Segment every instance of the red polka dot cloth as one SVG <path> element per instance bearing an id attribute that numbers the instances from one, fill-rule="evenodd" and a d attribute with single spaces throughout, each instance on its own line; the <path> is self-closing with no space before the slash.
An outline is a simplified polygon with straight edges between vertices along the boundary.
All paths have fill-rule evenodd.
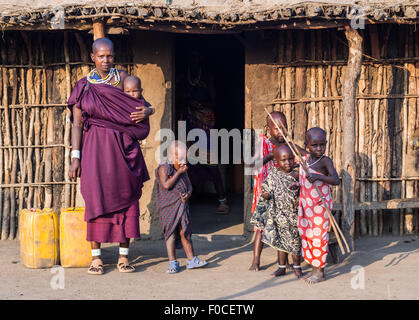
<path id="1" fill-rule="evenodd" d="M 298 228 L 302 243 L 302 254 L 306 262 L 317 268 L 324 268 L 328 252 L 328 246 L 329 236 L 328 232 L 329 226 L 329 220 L 327 212 L 321 201 L 321 199 L 314 186 L 306 177 L 304 169 L 300 165 L 299 173 L 300 193 L 300 197 L 298 215 Z M 332 202 L 331 189 L 330 185 L 322 181 L 316 181 L 314 182 L 322 194 L 330 210 L 332 210 Z M 321 174 L 318 172 L 309 168 L 309 173 Z M 305 155 L 302 160 L 306 161 L 309 155 Z"/>

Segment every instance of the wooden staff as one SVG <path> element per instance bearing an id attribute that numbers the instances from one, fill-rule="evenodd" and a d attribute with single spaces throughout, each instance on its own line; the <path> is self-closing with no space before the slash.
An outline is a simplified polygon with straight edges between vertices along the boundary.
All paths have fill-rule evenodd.
<path id="1" fill-rule="evenodd" d="M 342 232 L 336 223 L 336 222 L 318 187 L 313 183 L 313 187 L 314 186 L 325 208 L 330 220 L 330 224 L 335 234 L 342 254 L 345 254 L 345 251 L 343 247 L 340 238 L 341 235 L 349 254 L 350 249 L 348 244 Z M 287 132 L 280 120 L 279 122 L 282 128 L 281 130 L 278 125 L 272 117 L 266 108 L 264 108 L 266 113 L 267 113 L 271 120 L 276 126 L 280 132 L 287 144 L 290 148 L 294 155 L 294 156 L 298 158 L 301 164 L 307 175 L 309 175 L 309 171 L 305 164 L 299 151 L 296 147 L 292 140 L 287 138 L 283 132 Z"/>

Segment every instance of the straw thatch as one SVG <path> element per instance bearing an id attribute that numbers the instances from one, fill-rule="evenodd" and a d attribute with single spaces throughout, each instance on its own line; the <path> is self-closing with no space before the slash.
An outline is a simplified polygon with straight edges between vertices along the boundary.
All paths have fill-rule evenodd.
<path id="1" fill-rule="evenodd" d="M 127 26 L 145 22 L 160 23 L 175 23 L 209 25 L 217 25 L 235 27 L 253 26 L 257 24 L 274 24 L 283 21 L 294 21 L 308 18 L 323 21 L 343 20 L 347 21 L 360 16 L 368 20 L 401 23 L 415 20 L 419 11 L 419 1 L 353 1 L 349 0 L 337 1 L 299 1 L 293 0 L 285 1 L 263 0 L 159 0 L 153 1 L 147 0 L 126 2 L 121 1 L 88 0 L 78 1 L 74 0 L 40 1 L 17 0 L 16 4 L 11 5 L 10 1 L 0 0 L 0 26 L 4 29 L 15 29 L 35 27 L 43 29 L 51 29 L 55 23 L 64 21 L 66 29 L 76 29 L 87 22 L 97 19 L 106 19 L 108 24 L 118 26 Z"/>

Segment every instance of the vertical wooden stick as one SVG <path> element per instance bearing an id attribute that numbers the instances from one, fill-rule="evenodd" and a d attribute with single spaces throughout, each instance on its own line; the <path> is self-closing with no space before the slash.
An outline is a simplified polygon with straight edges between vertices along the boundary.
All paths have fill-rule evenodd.
<path id="1" fill-rule="evenodd" d="M 4 67 L 2 70 L 3 80 L 3 106 L 5 107 L 4 111 L 5 131 L 4 146 L 11 146 L 10 131 L 9 106 L 8 95 L 8 76 L 7 71 Z M 5 190 L 4 197 L 3 216 L 1 240 L 5 240 L 9 237 L 10 223 L 10 191 L 7 187 Z M 6 184 L 10 184 L 11 177 L 10 176 L 11 169 L 9 166 L 9 160 L 12 156 L 12 149 L 4 149 L 4 157 L 5 177 L 4 181 Z M 2 53 L 4 50 L 3 46 L 1 49 Z"/>
<path id="2" fill-rule="evenodd" d="M 356 30 L 347 28 L 345 33 L 349 46 L 349 51 L 348 64 L 344 75 L 343 94 L 343 116 L 345 120 L 343 123 L 343 151 L 343 166 L 342 170 L 343 190 L 343 202 L 344 230 L 351 236 L 352 242 L 352 248 L 354 248 L 354 219 L 355 215 L 354 204 L 355 172 L 355 99 L 362 63 L 362 49 L 363 39 L 360 33 Z"/>
<path id="3" fill-rule="evenodd" d="M 359 120 L 358 123 L 358 146 L 360 162 L 360 168 L 359 172 L 361 177 L 366 177 L 366 163 L 365 138 L 366 134 L 365 129 L 365 100 L 360 98 L 358 105 Z M 360 230 L 361 236 L 367 235 L 367 230 L 366 211 L 361 209 L 360 214 Z M 361 72 L 359 83 L 359 95 L 365 95 L 366 81 L 365 66 L 363 66 Z M 360 196 L 359 200 L 361 203 L 366 201 L 366 191 L 365 182 L 360 182 Z"/>
<path id="4" fill-rule="evenodd" d="M 296 103 L 295 108 L 295 118 L 294 135 L 294 139 L 298 145 L 302 145 L 304 142 L 304 138 L 307 127 L 307 116 L 306 107 L 305 103 Z M 305 68 L 297 66 L 296 69 L 295 98 L 300 98 L 304 97 L 305 93 L 306 84 L 305 83 Z M 305 32 L 302 30 L 296 30 L 297 37 L 296 50 L 296 58 L 298 62 L 304 60 L 305 50 Z"/>
<path id="5" fill-rule="evenodd" d="M 10 224 L 9 239 L 11 240 L 15 239 L 16 235 L 17 227 L 17 217 L 16 210 L 17 212 L 16 203 L 16 192 L 15 188 L 11 188 L 10 193 L 10 204 L 11 202 L 10 211 Z M 16 104 L 17 98 L 17 90 L 18 86 L 17 75 L 17 71 L 14 67 L 10 72 L 9 76 L 11 76 L 10 82 L 12 83 L 12 97 L 11 102 L 13 105 Z M 15 184 L 17 179 L 17 174 L 18 154 L 17 149 L 13 149 L 12 155 L 11 174 L 11 184 Z M 11 112 L 11 123 L 10 123 L 13 134 L 12 137 L 12 144 L 17 146 L 16 123 L 16 109 L 12 109 Z"/>
<path id="6" fill-rule="evenodd" d="M 65 69 L 66 90 L 67 100 L 70 96 L 71 92 L 71 72 L 69 62 L 70 62 L 69 58 L 68 39 L 68 34 L 67 30 L 64 34 L 64 45 Z M 65 120 L 64 141 L 65 145 L 71 145 L 71 132 L 70 111 L 66 110 Z M 67 148 L 65 148 L 64 159 L 64 176 L 66 182 L 70 182 L 68 175 L 70 164 L 70 150 Z M 72 190 L 69 184 L 65 184 L 65 194 L 64 203 L 66 207 L 72 206 L 71 199 L 71 194 L 73 194 Z"/>

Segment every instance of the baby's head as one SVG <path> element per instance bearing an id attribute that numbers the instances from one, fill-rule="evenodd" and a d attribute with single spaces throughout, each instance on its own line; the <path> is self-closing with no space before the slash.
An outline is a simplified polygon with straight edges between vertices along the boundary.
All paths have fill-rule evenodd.
<path id="1" fill-rule="evenodd" d="M 306 132 L 305 141 L 306 146 L 308 149 L 311 155 L 317 158 L 321 157 L 325 152 L 326 150 L 326 143 L 327 145 L 326 136 L 326 132 L 322 129 L 318 127 L 313 127 Z"/>
<path id="2" fill-rule="evenodd" d="M 268 133 L 277 140 L 277 141 L 282 143 L 285 142 L 283 137 L 281 133 L 278 128 L 282 129 L 282 125 L 278 122 L 281 122 L 283 126 L 287 129 L 287 123 L 285 115 L 281 112 L 280 112 L 275 111 L 270 113 L 271 117 L 267 116 L 267 125 Z M 275 123 L 272 121 L 271 116 L 274 119 Z M 285 131 L 285 135 L 287 134 Z"/>
<path id="3" fill-rule="evenodd" d="M 273 149 L 273 153 L 274 161 L 278 166 L 280 170 L 287 173 L 292 171 L 294 167 L 294 157 L 292 152 L 289 146 L 285 144 L 284 144 L 277 146 Z"/>
<path id="4" fill-rule="evenodd" d="M 183 142 L 176 140 L 169 145 L 168 152 L 168 159 L 169 163 L 173 164 L 176 166 L 184 164 L 186 164 L 187 154 L 187 148 L 186 146 Z"/>
<path id="5" fill-rule="evenodd" d="M 137 77 L 133 76 L 130 76 L 126 77 L 123 83 L 124 92 L 130 95 L 135 98 L 140 98 L 142 93 L 141 82 L 141 80 Z"/>

